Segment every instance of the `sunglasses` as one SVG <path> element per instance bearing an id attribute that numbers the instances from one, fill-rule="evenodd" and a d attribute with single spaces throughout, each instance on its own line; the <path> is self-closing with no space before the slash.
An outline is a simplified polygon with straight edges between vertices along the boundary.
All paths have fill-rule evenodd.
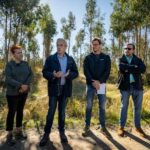
<path id="1" fill-rule="evenodd" d="M 126 50 L 132 50 L 132 48 L 123 48 Z"/>

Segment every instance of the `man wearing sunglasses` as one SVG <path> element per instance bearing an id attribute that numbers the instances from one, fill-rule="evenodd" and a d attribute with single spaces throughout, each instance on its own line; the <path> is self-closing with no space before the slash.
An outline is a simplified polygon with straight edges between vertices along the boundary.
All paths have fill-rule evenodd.
<path id="1" fill-rule="evenodd" d="M 127 113 L 129 101 L 130 96 L 132 96 L 133 101 L 134 105 L 134 120 L 135 130 L 143 137 L 147 136 L 141 128 L 140 120 L 141 118 L 141 112 L 143 96 L 143 89 L 142 78 L 141 74 L 142 74 L 146 71 L 146 67 L 143 61 L 134 54 L 135 50 L 135 45 L 130 43 L 126 45 L 126 46 L 124 49 L 124 53 L 122 57 L 120 58 L 119 63 L 119 70 L 123 77 L 122 79 L 119 87 L 121 95 L 121 101 L 120 120 L 120 127 L 118 131 L 118 135 L 123 137 L 125 132 L 124 129 L 126 122 L 127 117 Z"/>

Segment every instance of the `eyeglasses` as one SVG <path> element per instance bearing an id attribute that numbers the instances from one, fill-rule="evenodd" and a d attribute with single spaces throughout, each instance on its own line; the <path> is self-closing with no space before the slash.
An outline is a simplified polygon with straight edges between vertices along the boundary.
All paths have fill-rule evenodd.
<path id="1" fill-rule="evenodd" d="M 93 44 L 91 45 L 96 46 L 101 45 L 99 44 Z"/>
<path id="2" fill-rule="evenodd" d="M 123 48 L 126 50 L 132 50 L 132 48 Z"/>

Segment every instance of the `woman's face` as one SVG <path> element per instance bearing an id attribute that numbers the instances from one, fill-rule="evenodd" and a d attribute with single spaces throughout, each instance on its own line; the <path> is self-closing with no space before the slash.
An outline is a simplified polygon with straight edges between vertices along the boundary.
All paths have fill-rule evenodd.
<path id="1" fill-rule="evenodd" d="M 15 60 L 20 61 L 21 61 L 23 57 L 22 50 L 23 49 L 15 49 L 14 53 L 13 54 L 13 55 L 15 59 Z"/>

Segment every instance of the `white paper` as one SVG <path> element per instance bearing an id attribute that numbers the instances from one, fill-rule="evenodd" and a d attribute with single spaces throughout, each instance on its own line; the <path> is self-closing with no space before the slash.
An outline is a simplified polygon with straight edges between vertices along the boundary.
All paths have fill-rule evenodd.
<path id="1" fill-rule="evenodd" d="M 101 89 L 97 90 L 97 94 L 106 94 L 106 84 L 104 83 L 102 84 L 100 84 L 100 88 Z"/>

